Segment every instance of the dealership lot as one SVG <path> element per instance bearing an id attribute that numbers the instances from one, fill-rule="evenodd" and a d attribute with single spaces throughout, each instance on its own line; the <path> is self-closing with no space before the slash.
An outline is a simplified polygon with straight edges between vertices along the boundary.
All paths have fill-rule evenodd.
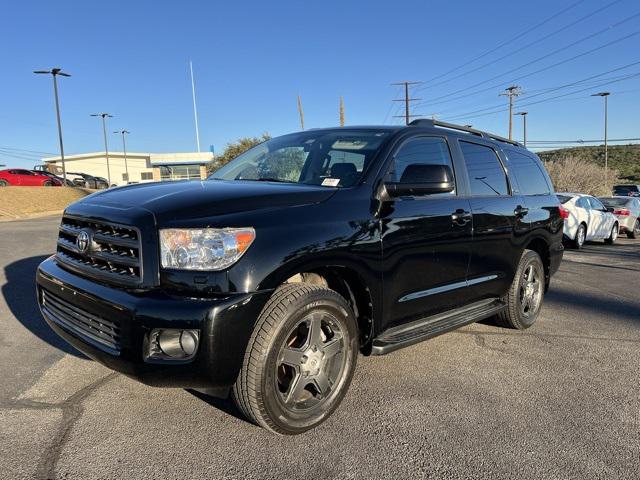
<path id="1" fill-rule="evenodd" d="M 164 390 L 145 387 L 87 360 L 55 336 L 40 318 L 34 296 L 34 272 L 38 263 L 54 250 L 58 218 L 44 219 L 0 223 L 0 379 L 0 469 L 6 478 L 222 478 L 359 478 L 382 477 L 508 478 L 633 477 L 640 476 L 640 354 L 640 242 L 620 238 L 618 245 L 587 244 L 583 251 L 567 251 L 559 273 L 554 279 L 538 323 L 529 331 L 519 332 L 479 323 L 384 357 L 361 357 L 351 389 L 339 410 L 320 428 L 298 437 L 276 437 L 240 419 L 230 403 L 185 390 Z"/>

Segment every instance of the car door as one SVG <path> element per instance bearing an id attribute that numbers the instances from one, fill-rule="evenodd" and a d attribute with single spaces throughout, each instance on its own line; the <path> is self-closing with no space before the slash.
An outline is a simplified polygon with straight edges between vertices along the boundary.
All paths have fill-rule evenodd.
<path id="1" fill-rule="evenodd" d="M 590 202 L 592 206 L 593 210 L 597 216 L 598 220 L 598 229 L 600 238 L 605 239 L 609 237 L 612 229 L 615 222 L 615 216 L 610 212 L 607 209 L 602 202 L 598 199 L 594 197 L 590 197 Z"/>
<path id="2" fill-rule="evenodd" d="M 529 229 L 528 223 L 522 221 L 528 212 L 522 196 L 514 192 L 506 173 L 501 153 L 492 143 L 478 139 L 461 140 L 457 141 L 463 157 L 468 178 L 470 194 L 469 198 L 473 217 L 473 242 L 467 278 L 470 288 L 470 292 L 474 300 L 501 296 L 507 291 L 513 280 L 523 247 L 520 243 Z"/>
<path id="3" fill-rule="evenodd" d="M 469 202 L 464 196 L 459 195 L 461 185 L 457 180 L 454 192 L 415 196 L 410 195 L 393 198 L 383 204 L 381 215 L 385 323 L 389 326 L 425 317 L 448 309 L 466 301 L 466 273 L 469 260 L 472 237 L 472 221 Z M 453 176 L 457 179 L 449 143 L 446 136 L 423 135 L 407 139 L 396 149 L 384 179 L 389 181 L 409 184 L 415 181 L 410 173 L 415 165 L 426 164 L 444 165 L 450 168 Z"/>
<path id="4" fill-rule="evenodd" d="M 16 170 L 16 175 L 20 180 L 20 186 L 35 186 L 40 184 L 36 182 L 36 176 L 30 172 L 26 170 Z"/>
<path id="5" fill-rule="evenodd" d="M 604 207 L 603 205 L 601 209 L 598 205 L 599 201 L 593 197 L 587 195 L 585 198 L 589 205 L 589 221 L 588 230 L 591 230 L 592 234 L 592 239 L 597 240 L 605 238 L 605 232 L 607 228 L 607 217 L 602 210 Z"/>
<path id="6" fill-rule="evenodd" d="M 9 170 L 8 173 L 8 180 L 10 184 L 10 185 L 19 186 L 25 185 L 22 182 L 22 175 L 20 175 L 20 171 L 15 169 L 13 170 Z"/>

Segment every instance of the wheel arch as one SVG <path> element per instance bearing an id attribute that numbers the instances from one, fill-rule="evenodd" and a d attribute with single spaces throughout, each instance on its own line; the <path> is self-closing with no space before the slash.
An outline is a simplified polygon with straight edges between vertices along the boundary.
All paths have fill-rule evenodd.
<path id="1" fill-rule="evenodd" d="M 276 288 L 283 284 L 300 282 L 323 285 L 335 291 L 345 298 L 352 308 L 356 318 L 360 335 L 360 345 L 366 350 L 374 334 L 374 318 L 381 313 L 376 310 L 382 307 L 374 301 L 378 286 L 369 279 L 356 267 L 347 263 L 340 263 L 314 262 L 305 264 L 300 264 L 295 267 L 282 269 L 272 274 L 265 281 L 269 288 Z"/>
<path id="2" fill-rule="evenodd" d="M 542 261 L 544 269 L 545 279 L 545 290 L 548 289 L 550 281 L 551 261 L 551 256 L 550 245 L 547 240 L 541 237 L 537 237 L 530 240 L 525 247 L 525 249 L 531 250 L 536 252 L 540 257 Z"/>

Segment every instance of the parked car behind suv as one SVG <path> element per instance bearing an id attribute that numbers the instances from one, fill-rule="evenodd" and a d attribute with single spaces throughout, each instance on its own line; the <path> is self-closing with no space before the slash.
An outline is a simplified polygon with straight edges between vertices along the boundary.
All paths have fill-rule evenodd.
<path id="1" fill-rule="evenodd" d="M 314 427 L 331 415 L 347 392 L 359 352 L 379 356 L 491 316 L 516 329 L 526 329 L 536 322 L 549 281 L 561 262 L 563 219 L 550 180 L 536 155 L 514 142 L 477 130 L 421 119 L 405 127 L 360 127 L 311 130 L 271 139 L 242 154 L 203 182 L 146 183 L 96 193 L 68 207 L 61 222 L 57 252 L 38 267 L 38 301 L 45 319 L 56 332 L 87 355 L 120 372 L 151 385 L 215 389 L 221 395 L 228 391 L 248 419 L 276 433 L 297 434 Z"/>
<path id="2" fill-rule="evenodd" d="M 619 231 L 619 222 L 612 212 L 613 208 L 608 208 L 599 200 L 591 195 L 564 192 L 556 194 L 562 204 L 562 208 L 566 210 L 568 214 L 564 224 L 564 238 L 574 248 L 581 249 L 586 241 L 603 240 L 609 244 L 613 244 L 617 239 Z"/>
<path id="3" fill-rule="evenodd" d="M 599 200 L 616 216 L 619 223 L 620 233 L 626 233 L 628 237 L 633 239 L 640 236 L 640 197 L 600 197 Z"/>
<path id="4" fill-rule="evenodd" d="M 23 169 L 7 169 L 3 170 L 0 170 L 0 187 L 9 186 L 43 186 L 47 187 L 54 186 L 60 186 L 63 184 L 56 179 L 46 175 Z"/>

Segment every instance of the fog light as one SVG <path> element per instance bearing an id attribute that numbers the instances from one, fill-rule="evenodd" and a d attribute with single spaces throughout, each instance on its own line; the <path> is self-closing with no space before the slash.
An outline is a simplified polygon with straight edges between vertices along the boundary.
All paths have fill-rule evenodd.
<path id="1" fill-rule="evenodd" d="M 195 354 L 197 350 L 199 339 L 199 330 L 167 329 L 155 329 L 150 332 L 146 346 L 146 358 L 153 360 L 186 360 L 192 358 Z"/>

